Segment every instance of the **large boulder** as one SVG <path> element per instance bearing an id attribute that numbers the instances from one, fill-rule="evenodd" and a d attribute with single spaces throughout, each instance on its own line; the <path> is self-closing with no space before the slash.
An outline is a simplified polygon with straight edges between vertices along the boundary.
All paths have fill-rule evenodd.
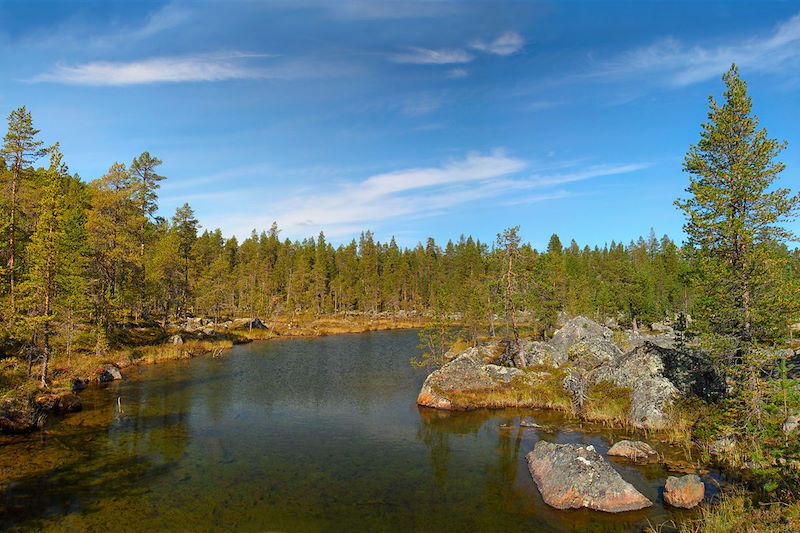
<path id="1" fill-rule="evenodd" d="M 613 335 L 610 329 L 582 316 L 578 316 L 568 321 L 558 330 L 554 334 L 550 342 L 556 354 L 556 358 L 560 360 L 562 364 L 567 360 L 569 349 L 574 345 L 582 341 L 604 339 L 611 340 Z"/>
<path id="2" fill-rule="evenodd" d="M 456 408 L 448 395 L 453 393 L 488 390 L 509 385 L 515 377 L 523 375 L 523 371 L 515 368 L 506 367 L 485 363 L 493 357 L 488 347 L 474 347 L 468 349 L 455 359 L 429 375 L 426 379 L 418 396 L 417 401 L 418 405 L 443 409 L 451 409 Z"/>
<path id="3" fill-rule="evenodd" d="M 639 347 L 618 357 L 610 364 L 599 367 L 593 374 L 594 382 L 608 381 L 619 387 L 631 390 L 631 409 L 629 417 L 634 426 L 644 428 L 663 428 L 667 425 L 666 409 L 679 394 L 678 389 L 663 375 L 664 365 L 660 357 L 644 347 Z"/>
<path id="4" fill-rule="evenodd" d="M 650 446 L 644 442 L 638 441 L 621 440 L 614 444 L 607 453 L 610 456 L 614 456 L 625 457 L 631 459 L 647 459 L 656 456 L 657 452 Z"/>
<path id="5" fill-rule="evenodd" d="M 576 444 L 555 444 L 540 440 L 526 457 L 531 474 L 545 502 L 549 505 L 559 509 L 573 509 L 585 507 L 591 509 L 613 513 L 640 509 L 651 506 L 653 503 L 622 478 L 612 466 L 591 446 L 584 446 Z"/>
<path id="6" fill-rule="evenodd" d="M 551 344 L 546 342 L 539 341 L 521 340 L 521 350 L 525 357 L 527 366 L 546 366 L 559 367 L 565 360 L 560 357 L 556 357 L 555 350 Z"/>
<path id="7" fill-rule="evenodd" d="M 592 370 L 605 364 L 610 364 L 622 354 L 621 350 L 610 341 L 604 338 L 591 338 L 579 342 L 572 345 L 568 351 L 568 360 L 571 366 L 586 370 Z"/>
<path id="8" fill-rule="evenodd" d="M 239 319 L 235 319 L 231 322 L 230 329 L 268 329 L 259 318 L 240 318 Z"/>
<path id="9" fill-rule="evenodd" d="M 727 388 L 724 380 L 708 362 L 706 355 L 701 352 L 689 349 L 676 349 L 648 341 L 644 343 L 637 349 L 659 358 L 663 366 L 663 375 L 672 382 L 682 394 L 693 394 L 707 401 L 713 401 L 722 397 L 725 393 Z"/>
<path id="10" fill-rule="evenodd" d="M 664 489 L 664 499 L 666 503 L 674 507 L 685 508 L 692 508 L 703 501 L 705 492 L 704 484 L 697 475 L 691 474 L 680 477 L 670 476 L 666 481 Z"/>

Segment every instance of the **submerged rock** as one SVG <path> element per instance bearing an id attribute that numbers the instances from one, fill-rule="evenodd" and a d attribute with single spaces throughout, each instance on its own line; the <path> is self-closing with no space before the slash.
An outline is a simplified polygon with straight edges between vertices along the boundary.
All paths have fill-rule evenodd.
<path id="1" fill-rule="evenodd" d="M 82 402 L 79 396 L 72 393 L 62 395 L 59 399 L 58 412 L 63 413 L 68 413 L 77 412 L 82 410 Z"/>
<path id="2" fill-rule="evenodd" d="M 626 457 L 630 459 L 646 459 L 657 455 L 656 451 L 646 443 L 638 441 L 621 440 L 613 445 L 609 450 L 607 454 L 611 456 L 617 456 Z"/>
<path id="3" fill-rule="evenodd" d="M 704 500 L 705 488 L 703 483 L 697 475 L 690 474 L 680 477 L 670 476 L 666 481 L 664 492 L 664 501 L 671 506 L 688 509 L 696 506 Z"/>
<path id="4" fill-rule="evenodd" d="M 122 375 L 120 369 L 116 365 L 110 364 L 106 364 L 101 367 L 97 370 L 98 375 L 97 380 L 102 383 L 109 382 L 116 380 L 122 380 Z"/>
<path id="5" fill-rule="evenodd" d="M 640 509 L 651 506 L 653 503 L 622 478 L 616 470 L 591 446 L 583 446 L 575 444 L 555 444 L 540 440 L 526 457 L 531 474 L 544 500 L 548 505 L 560 509 L 575 509 L 584 507 L 596 510 L 613 513 Z"/>

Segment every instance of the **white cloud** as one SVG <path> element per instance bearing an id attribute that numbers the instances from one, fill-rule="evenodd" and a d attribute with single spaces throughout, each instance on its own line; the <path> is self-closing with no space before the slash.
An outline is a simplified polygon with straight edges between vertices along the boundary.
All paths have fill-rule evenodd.
<path id="1" fill-rule="evenodd" d="M 477 41 L 471 45 L 474 49 L 495 55 L 506 56 L 514 54 L 518 52 L 523 48 L 525 41 L 521 35 L 512 31 L 507 31 L 494 40 L 489 42 Z"/>
<path id="2" fill-rule="evenodd" d="M 781 23 L 769 35 L 739 39 L 731 43 L 714 46 L 690 46 L 672 38 L 662 39 L 648 46 L 626 52 L 616 59 L 601 64 L 591 77 L 612 78 L 646 74 L 653 75 L 669 85 L 682 87 L 717 77 L 735 62 L 749 71 L 772 72 L 785 72 L 800 65 L 800 13 Z"/>
<path id="3" fill-rule="evenodd" d="M 446 74 L 447 79 L 459 79 L 467 77 L 469 73 L 468 69 L 460 68 L 456 68 L 449 70 Z"/>
<path id="4" fill-rule="evenodd" d="M 354 71 L 351 66 L 300 60 L 275 63 L 269 66 L 254 65 L 252 60 L 274 57 L 267 54 L 235 53 L 207 54 L 190 56 L 158 57 L 127 62 L 117 61 L 97 61 L 74 65 L 57 65 L 52 71 L 37 75 L 28 81 L 36 83 L 47 82 L 74 85 L 101 86 L 119 86 L 164 83 L 199 82 L 213 82 L 242 79 L 281 79 L 288 80 L 327 77 L 345 74 Z"/>
<path id="5" fill-rule="evenodd" d="M 440 50 L 416 47 L 412 47 L 406 53 L 398 54 L 391 56 L 391 60 L 398 63 L 438 65 L 469 63 L 474 59 L 472 55 L 462 49 L 438 49 Z"/>
<path id="6" fill-rule="evenodd" d="M 225 220 L 211 221 L 240 236 L 247 236 L 253 227 L 267 227 L 275 219 L 288 237 L 298 238 L 324 231 L 331 238 L 344 238 L 387 221 L 407 220 L 445 214 L 460 206 L 477 202 L 484 206 L 532 203 L 565 198 L 571 194 L 561 187 L 568 184 L 597 177 L 633 172 L 646 166 L 637 164 L 601 165 L 576 168 L 574 162 L 549 168 L 569 167 L 561 171 L 543 172 L 521 175 L 530 165 L 526 161 L 509 156 L 499 149 L 490 154 L 471 153 L 438 166 L 412 168 L 375 175 L 359 181 L 338 182 L 334 188 L 283 191 L 280 201 L 266 206 L 260 203 L 247 209 L 247 199 L 236 204 L 238 215 L 225 214 Z M 403 230 L 402 224 L 394 222 L 393 230 Z"/>

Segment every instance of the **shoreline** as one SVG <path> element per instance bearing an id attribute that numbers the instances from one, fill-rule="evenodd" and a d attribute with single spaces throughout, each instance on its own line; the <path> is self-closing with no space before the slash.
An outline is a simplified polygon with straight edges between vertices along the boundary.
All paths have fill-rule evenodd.
<path id="1" fill-rule="evenodd" d="M 364 320 L 363 316 L 351 317 L 322 316 L 309 320 L 282 317 L 274 318 L 265 329 L 213 329 L 211 334 L 174 328 L 158 331 L 158 338 L 164 342 L 121 346 L 103 355 L 89 354 L 74 355 L 66 362 L 61 355 L 52 359 L 51 366 L 52 381 L 46 390 L 32 377 L 18 377 L 19 382 L 0 397 L 0 434 L 7 435 L 30 433 L 43 429 L 46 416 L 63 416 L 80 408 L 80 400 L 75 404 L 76 393 L 91 385 L 97 385 L 104 368 L 113 367 L 121 371 L 132 367 L 156 365 L 164 362 L 194 359 L 198 357 L 221 357 L 236 345 L 260 341 L 311 338 L 382 331 L 419 329 L 427 324 L 424 318 L 397 318 L 381 317 Z M 157 328 L 136 328 L 151 333 Z M 179 343 L 171 342 L 177 335 L 182 339 Z"/>

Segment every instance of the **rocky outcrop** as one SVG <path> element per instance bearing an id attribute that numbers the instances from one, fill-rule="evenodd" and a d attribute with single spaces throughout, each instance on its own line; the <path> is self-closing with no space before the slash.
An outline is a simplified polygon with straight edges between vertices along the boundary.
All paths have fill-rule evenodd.
<path id="1" fill-rule="evenodd" d="M 666 481 L 664 489 L 664 501 L 671 506 L 688 509 L 696 506 L 703 501 L 705 493 L 705 488 L 703 483 L 697 475 L 691 474 L 680 477 L 670 476 Z"/>
<path id="2" fill-rule="evenodd" d="M 461 408 L 453 404 L 448 395 L 455 393 L 474 391 L 481 391 L 509 385 L 512 379 L 523 374 L 521 370 L 514 368 L 484 363 L 493 357 L 491 351 L 484 347 L 469 349 L 452 361 L 429 375 L 425 381 L 417 399 L 418 405 L 443 409 Z"/>
<path id="3" fill-rule="evenodd" d="M 614 456 L 625 457 L 631 459 L 648 459 L 657 455 L 656 451 L 646 443 L 638 441 L 621 440 L 612 446 L 607 453 L 610 456 Z"/>
<path id="4" fill-rule="evenodd" d="M 566 361 L 566 357 L 556 357 L 555 349 L 548 343 L 539 341 L 521 340 L 521 350 L 525 357 L 527 366 L 551 366 L 557 368 Z"/>
<path id="5" fill-rule="evenodd" d="M 620 356 L 614 360 L 612 364 L 602 366 L 596 370 L 592 377 L 594 382 L 609 381 L 618 387 L 631 389 L 631 407 L 629 415 L 630 420 L 636 427 L 649 428 L 663 428 L 667 422 L 666 418 L 665 409 L 678 395 L 679 391 L 663 374 L 664 366 L 662 361 L 656 353 L 642 346 Z"/>
<path id="6" fill-rule="evenodd" d="M 530 472 L 545 502 L 549 505 L 558 509 L 575 509 L 585 507 L 591 509 L 613 513 L 640 509 L 651 506 L 653 503 L 622 478 L 606 460 L 591 446 L 583 446 L 575 444 L 554 444 L 544 441 L 539 441 L 532 452 L 526 456 Z"/>
<path id="7" fill-rule="evenodd" d="M 714 399 L 724 391 L 724 381 L 705 363 L 702 356 L 690 351 L 676 350 L 645 341 L 625 352 L 612 342 L 613 333 L 610 329 L 584 317 L 577 317 L 566 322 L 549 341 L 522 340 L 521 349 L 528 367 L 548 367 L 557 369 L 564 377 L 561 383 L 564 390 L 573 398 L 574 404 L 581 408 L 590 391 L 598 385 L 609 384 L 618 389 L 618 393 L 630 394 L 629 422 L 635 427 L 661 429 L 668 424 L 667 409 L 674 399 L 683 394 L 695 394 L 705 399 Z M 540 376 L 530 370 L 524 372 L 513 367 L 513 358 L 502 345 L 496 343 L 477 348 L 471 348 L 441 369 L 433 373 L 425 383 L 418 399 L 419 404 L 443 409 L 470 408 L 462 403 L 455 408 L 449 393 L 469 391 L 476 394 L 483 390 L 507 387 L 514 377 L 521 376 L 519 382 L 523 387 L 526 383 L 535 384 Z M 506 398 L 495 396 L 491 407 L 505 407 Z M 517 395 L 507 395 L 508 406 L 519 406 Z M 492 354 L 504 353 L 497 358 Z"/>
<path id="8" fill-rule="evenodd" d="M 120 369 L 116 365 L 110 364 L 106 364 L 97 369 L 97 378 L 98 382 L 103 383 L 110 382 L 116 380 L 122 380 L 122 375 Z"/>
<path id="9" fill-rule="evenodd" d="M 582 341 L 603 339 L 611 341 L 613 334 L 610 329 L 582 316 L 578 316 L 565 323 L 563 327 L 556 331 L 549 343 L 552 347 L 555 353 L 554 357 L 562 364 L 568 360 L 569 349 L 574 345 Z"/>

